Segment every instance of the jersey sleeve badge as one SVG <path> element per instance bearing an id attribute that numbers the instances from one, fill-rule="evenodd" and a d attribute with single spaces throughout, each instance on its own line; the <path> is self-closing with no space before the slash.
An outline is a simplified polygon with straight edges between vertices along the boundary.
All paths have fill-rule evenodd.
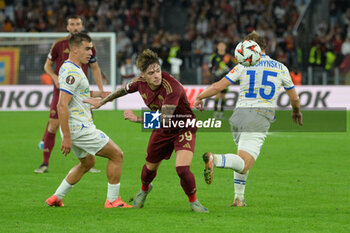
<path id="1" fill-rule="evenodd" d="M 66 83 L 70 85 L 74 84 L 75 80 L 75 78 L 71 75 L 69 75 L 66 79 Z"/>

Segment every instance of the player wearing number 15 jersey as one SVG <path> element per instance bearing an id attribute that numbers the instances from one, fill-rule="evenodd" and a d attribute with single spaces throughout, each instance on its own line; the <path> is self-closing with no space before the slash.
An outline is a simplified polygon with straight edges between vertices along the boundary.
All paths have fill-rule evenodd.
<path id="1" fill-rule="evenodd" d="M 235 196 L 232 206 L 245 206 L 244 192 L 248 172 L 258 157 L 271 123 L 275 118 L 274 106 L 280 88 L 284 87 L 289 97 L 293 109 L 292 114 L 292 118 L 294 122 L 302 125 L 302 115 L 300 111 L 300 103 L 288 70 L 283 64 L 272 59 L 265 54 L 266 45 L 264 39 L 259 36 L 255 31 L 246 37 L 245 40 L 252 40 L 258 43 L 262 51 L 262 58 L 255 66 L 245 67 L 241 65 L 236 66 L 223 78 L 219 81 L 213 84 L 196 97 L 195 107 L 202 110 L 203 108 L 203 99 L 214 95 L 233 83 L 240 82 L 240 93 L 239 100 L 230 120 L 231 128 L 234 140 L 238 148 L 238 154 L 215 154 L 208 152 L 203 155 L 205 166 L 204 174 L 206 182 L 210 184 L 213 178 L 213 171 L 214 167 L 234 169 L 234 180 Z"/>

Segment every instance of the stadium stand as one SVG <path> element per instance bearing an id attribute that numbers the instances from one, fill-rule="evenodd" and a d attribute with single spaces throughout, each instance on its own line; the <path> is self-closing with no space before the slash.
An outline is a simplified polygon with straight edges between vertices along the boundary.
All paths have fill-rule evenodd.
<path id="1" fill-rule="evenodd" d="M 248 33 L 255 30 L 265 37 L 268 42 L 268 53 L 274 58 L 284 63 L 288 66 L 300 70 L 305 76 L 309 67 L 326 72 L 330 78 L 326 83 L 333 83 L 334 68 L 339 68 L 342 75 L 347 76 L 350 50 L 350 2 L 346 0 L 323 0 L 319 1 L 307 0 L 276 0 L 195 0 L 189 1 L 159 0 L 155 1 L 147 0 L 76 0 L 72 1 L 62 0 L 49 1 L 45 0 L 30 0 L 14 1 L 0 0 L 0 28 L 2 32 L 65 32 L 65 18 L 71 14 L 83 15 L 85 22 L 86 30 L 90 32 L 117 32 L 117 48 L 116 55 L 120 67 L 126 58 L 132 57 L 134 60 L 136 55 L 145 48 L 150 48 L 156 51 L 162 60 L 164 69 L 170 71 L 169 58 L 178 57 L 182 59 L 181 74 L 183 83 L 197 83 L 200 79 L 192 78 L 204 72 L 217 42 L 224 41 L 228 44 L 228 51 L 232 52 L 236 44 Z M 314 24 L 306 45 L 301 45 L 302 41 L 298 40 L 298 30 L 306 25 L 303 21 L 299 24 L 297 19 L 304 19 Z M 302 84 L 321 84 L 319 80 L 309 82 L 303 78 Z M 322 20 L 316 19 L 310 13 L 322 16 Z M 346 83 L 345 77 L 339 83 Z"/>

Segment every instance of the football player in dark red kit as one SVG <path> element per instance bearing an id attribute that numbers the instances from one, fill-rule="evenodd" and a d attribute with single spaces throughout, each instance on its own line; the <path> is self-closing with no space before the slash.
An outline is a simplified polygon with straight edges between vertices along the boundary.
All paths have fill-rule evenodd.
<path id="1" fill-rule="evenodd" d="M 141 72 L 140 77 L 136 78 L 125 86 L 120 88 L 103 99 L 93 98 L 87 99 L 86 102 L 91 104 L 94 108 L 98 108 L 106 103 L 124 95 L 138 91 L 142 97 L 146 105 L 153 111 L 160 111 L 161 119 L 165 123 L 161 128 L 153 130 L 149 142 L 147 150 L 146 162 L 142 170 L 141 176 L 142 186 L 140 191 L 136 196 L 134 200 L 134 208 L 142 208 L 146 199 L 152 188 L 152 181 L 156 176 L 158 168 L 162 160 L 169 159 L 174 149 L 176 153 L 176 169 L 177 173 L 180 178 L 180 183 L 189 200 L 191 209 L 196 212 L 210 212 L 196 199 L 196 189 L 195 178 L 190 169 L 195 145 L 196 131 L 196 127 L 164 127 L 164 125 L 170 125 L 169 122 L 177 120 L 190 120 L 196 118 L 192 111 L 183 87 L 177 80 L 167 73 L 162 72 L 157 54 L 147 48 L 139 56 L 137 60 L 137 65 Z M 133 122 L 143 123 L 143 117 L 137 116 L 130 110 L 124 111 L 124 118 Z"/>
<path id="2" fill-rule="evenodd" d="M 67 29 L 69 32 L 68 36 L 57 40 L 52 46 L 47 58 L 44 68 L 45 72 L 50 75 L 53 81 L 53 93 L 51 102 L 50 107 L 49 120 L 47 124 L 43 139 L 39 144 L 39 148 L 43 150 L 43 161 L 39 168 L 34 171 L 36 174 L 48 172 L 49 159 L 55 143 L 55 138 L 59 125 L 57 109 L 57 105 L 59 97 L 59 91 L 58 72 L 64 61 L 68 59 L 69 53 L 70 52 L 68 42 L 69 38 L 74 34 L 81 32 L 83 29 L 83 22 L 80 16 L 73 15 L 67 18 Z M 88 65 L 90 68 L 96 83 L 101 93 L 104 93 L 102 83 L 102 76 L 101 71 L 97 62 L 95 49 L 93 48 L 93 53 L 89 62 L 89 64 L 82 65 L 83 70 L 86 76 L 88 76 Z M 96 168 L 92 168 L 90 172 L 100 172 Z M 57 63 L 54 71 L 52 67 L 53 63 Z"/>

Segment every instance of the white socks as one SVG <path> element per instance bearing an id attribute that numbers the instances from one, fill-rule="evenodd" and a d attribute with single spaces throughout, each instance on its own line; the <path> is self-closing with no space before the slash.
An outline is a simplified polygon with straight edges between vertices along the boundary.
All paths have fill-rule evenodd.
<path id="1" fill-rule="evenodd" d="M 119 194 L 120 187 L 120 183 L 116 184 L 112 184 L 108 183 L 107 200 L 111 202 L 115 201 L 118 198 Z"/>
<path id="2" fill-rule="evenodd" d="M 108 183 L 107 199 L 111 202 L 115 201 L 118 198 L 119 194 L 120 187 L 120 183 L 116 184 L 110 184 Z M 62 200 L 65 196 L 68 191 L 74 186 L 72 185 L 71 185 L 64 179 L 56 191 L 55 194 L 58 198 L 60 200 Z"/>
<path id="3" fill-rule="evenodd" d="M 248 174 L 248 172 L 245 174 L 240 174 L 244 169 L 245 163 L 243 159 L 239 156 L 235 154 L 213 154 L 215 166 L 221 168 L 230 168 L 234 170 L 234 183 L 235 195 L 235 199 L 237 198 L 241 201 L 245 200 L 244 199 L 244 195 L 246 182 Z"/>
<path id="4" fill-rule="evenodd" d="M 230 168 L 238 172 L 242 172 L 244 168 L 245 164 L 244 160 L 239 156 L 235 154 L 213 154 L 214 162 L 215 166 L 221 168 Z"/>
<path id="5" fill-rule="evenodd" d="M 66 194 L 73 186 L 74 185 L 71 185 L 64 179 L 56 191 L 55 194 L 58 198 L 58 200 L 62 200 Z"/>
<path id="6" fill-rule="evenodd" d="M 245 173 L 247 174 L 242 174 L 235 172 L 234 173 L 234 185 L 235 195 L 235 199 L 237 198 L 241 201 L 245 200 L 244 199 L 244 196 L 245 188 L 247 177 L 249 172 Z"/>

